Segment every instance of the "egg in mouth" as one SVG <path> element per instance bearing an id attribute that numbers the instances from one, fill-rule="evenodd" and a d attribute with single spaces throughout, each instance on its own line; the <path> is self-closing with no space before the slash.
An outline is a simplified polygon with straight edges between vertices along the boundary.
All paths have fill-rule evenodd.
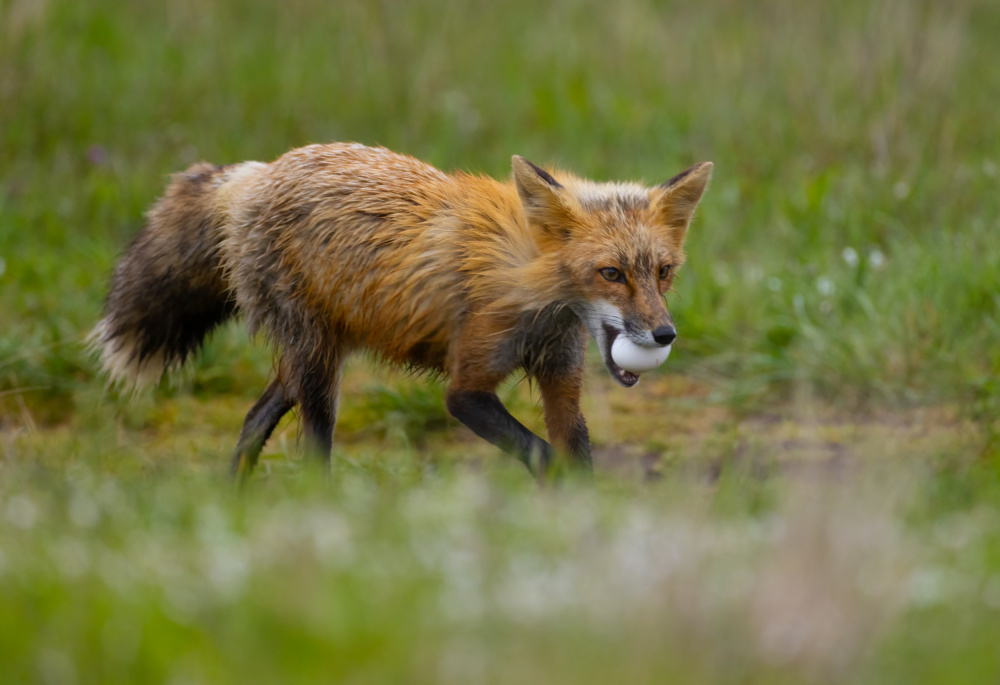
<path id="1" fill-rule="evenodd" d="M 638 382 L 641 373 L 656 368 L 666 361 L 671 351 L 671 345 L 639 345 L 614 328 L 605 324 L 604 328 L 605 334 L 602 347 L 602 354 L 606 365 L 613 378 L 624 387 L 632 387 Z"/>

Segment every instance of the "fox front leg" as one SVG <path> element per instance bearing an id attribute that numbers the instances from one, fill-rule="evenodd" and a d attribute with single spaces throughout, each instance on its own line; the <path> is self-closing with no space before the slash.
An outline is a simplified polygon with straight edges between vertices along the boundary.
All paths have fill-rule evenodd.
<path id="1" fill-rule="evenodd" d="M 450 413 L 479 436 L 505 451 L 514 455 L 535 475 L 544 474 L 548 470 L 552 460 L 553 448 L 549 443 L 534 434 L 511 415 L 494 392 L 449 389 L 446 400 L 447 407 Z"/>
<path id="2" fill-rule="evenodd" d="M 514 418 L 500 400 L 495 391 L 499 384 L 522 362 L 515 346 L 511 346 L 509 332 L 512 322 L 505 318 L 486 315 L 474 317 L 464 325 L 454 350 L 450 366 L 451 382 L 446 393 L 446 404 L 449 412 L 477 435 L 522 461 L 533 475 L 544 475 L 552 463 L 553 447 Z"/>
<path id="3" fill-rule="evenodd" d="M 592 466 L 589 433 L 585 420 L 580 408 L 580 399 L 582 390 L 583 368 L 582 362 L 578 368 L 561 370 L 556 374 L 539 374 L 537 378 L 542 397 L 548 436 L 554 446 L 571 459 L 573 465 L 591 472 Z"/>

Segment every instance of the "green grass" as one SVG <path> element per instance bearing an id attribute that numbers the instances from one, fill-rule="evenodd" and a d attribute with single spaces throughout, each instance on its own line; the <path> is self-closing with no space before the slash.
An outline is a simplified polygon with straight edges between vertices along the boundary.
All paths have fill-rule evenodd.
<path id="1" fill-rule="evenodd" d="M 835 481 L 790 480 L 779 487 L 732 471 L 715 484 L 677 476 L 657 488 L 639 487 L 609 480 L 540 491 L 522 474 L 506 467 L 471 473 L 443 467 L 429 474 L 408 460 L 383 459 L 362 469 L 340 460 L 329 486 L 295 475 L 269 479 L 250 496 L 238 497 L 219 481 L 184 470 L 170 474 L 116 476 L 80 464 L 3 481 L 0 647 L 6 682 L 456 682 L 828 682 L 987 682 L 999 672 L 1000 529 L 996 507 L 948 501 L 965 488 L 991 498 L 1000 493 L 995 474 L 975 470 L 927 490 L 927 473 L 897 457 L 881 469 Z"/>
<path id="2" fill-rule="evenodd" d="M 843 2 L 525 2 L 252 0 L 141 2 L 0 0 L 0 682 L 547 682 L 991 682 L 1000 671 L 1000 247 L 1000 138 L 995 133 L 1000 74 L 1000 7 L 988 0 Z M 218 163 L 274 158 L 292 147 L 333 139 L 385 145 L 441 166 L 505 176 L 513 153 L 592 177 L 664 180 L 694 161 L 714 160 L 716 176 L 688 238 L 689 259 L 668 302 L 682 335 L 667 368 L 629 392 L 613 387 L 596 363 L 584 398 L 599 467 L 594 481 L 542 489 L 445 415 L 439 385 L 353 365 L 346 383 L 331 483 L 319 483 L 301 470 L 294 417 L 278 428 L 249 492 L 237 498 L 220 476 L 243 414 L 267 382 L 272 357 L 234 325 L 217 333 L 185 374 L 138 398 L 109 392 L 81 341 L 99 315 L 111 268 L 170 174 L 201 158 Z M 521 420 L 541 431 L 537 400 L 523 383 L 511 382 L 503 394 Z"/>

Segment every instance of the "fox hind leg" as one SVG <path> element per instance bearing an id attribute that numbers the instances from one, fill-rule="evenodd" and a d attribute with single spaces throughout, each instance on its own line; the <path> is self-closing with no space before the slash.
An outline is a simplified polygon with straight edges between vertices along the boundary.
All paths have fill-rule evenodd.
<path id="1" fill-rule="evenodd" d="M 246 481 L 252 473 L 264 444 L 269 438 L 282 417 L 294 406 L 295 402 L 289 398 L 280 376 L 271 383 L 246 417 L 231 465 L 232 474 L 241 483 Z"/>
<path id="2" fill-rule="evenodd" d="M 338 405 L 341 359 L 340 350 L 334 350 L 320 359 L 312 358 L 295 365 L 299 372 L 296 393 L 301 416 L 303 435 L 308 458 L 316 460 L 328 471 L 330 467 L 330 456 L 332 448 L 332 440 Z"/>
<path id="3" fill-rule="evenodd" d="M 250 477 L 263 447 L 284 415 L 294 407 L 299 406 L 303 435 L 308 458 L 316 460 L 328 470 L 338 399 L 340 368 L 340 353 L 334 353 L 323 358 L 291 361 L 286 357 L 280 363 L 278 376 L 268 387 L 246 417 L 231 465 L 232 474 L 241 484 Z"/>

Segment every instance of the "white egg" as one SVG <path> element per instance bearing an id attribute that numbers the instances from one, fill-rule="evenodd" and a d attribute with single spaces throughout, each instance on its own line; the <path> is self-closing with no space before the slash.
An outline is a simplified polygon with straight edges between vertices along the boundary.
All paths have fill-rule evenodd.
<path id="1" fill-rule="evenodd" d="M 670 355 L 671 345 L 652 347 L 640 346 L 620 334 L 615 340 L 611 349 L 612 360 L 621 368 L 632 373 L 639 373 L 653 369 L 662 364 Z"/>

